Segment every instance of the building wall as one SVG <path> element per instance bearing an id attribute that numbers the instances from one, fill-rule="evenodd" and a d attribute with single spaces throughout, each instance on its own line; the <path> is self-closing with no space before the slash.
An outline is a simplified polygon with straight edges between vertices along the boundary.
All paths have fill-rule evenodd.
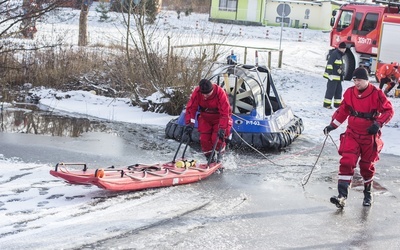
<path id="1" fill-rule="evenodd" d="M 225 11 L 219 10 L 219 0 L 213 0 L 211 4 L 210 17 L 210 21 L 219 21 L 223 22 L 225 19 L 225 22 L 233 21 L 237 21 L 240 23 L 246 24 L 247 21 L 249 25 L 250 24 L 257 24 L 261 25 L 263 21 L 263 12 L 265 4 L 265 0 L 242 0 L 238 1 L 237 10 L 235 11 Z M 250 3 L 256 9 L 251 8 L 250 11 L 248 7 Z"/>
<path id="2" fill-rule="evenodd" d="M 237 20 L 240 20 L 247 21 L 247 17 L 248 1 L 250 0 L 241 0 L 243 1 L 238 1 L 237 18 Z"/>
<path id="3" fill-rule="evenodd" d="M 232 11 L 220 11 L 219 8 L 219 0 L 213 0 L 211 4 L 210 17 L 217 19 L 221 19 L 234 20 L 236 19 L 236 12 Z"/>
<path id="4" fill-rule="evenodd" d="M 289 12 L 287 16 L 284 17 L 288 20 L 284 25 L 299 28 L 303 28 L 303 23 L 309 28 L 326 30 L 330 29 L 330 21 L 332 9 L 332 6 L 330 2 L 315 2 L 289 1 L 269 0 L 266 4 L 265 14 L 264 19 L 264 25 L 268 25 L 272 26 L 277 25 L 281 25 L 277 19 L 281 16 L 278 12 L 278 6 L 285 4 L 289 7 Z"/>
<path id="5" fill-rule="evenodd" d="M 330 30 L 330 21 L 332 9 L 339 7 L 332 5 L 331 1 L 317 2 L 310 1 L 272 0 L 257 0 L 257 5 L 256 10 L 248 10 L 249 2 L 254 0 L 240 0 L 238 3 L 238 7 L 237 12 L 233 11 L 219 11 L 219 0 L 211 0 L 210 21 L 230 23 L 236 23 L 254 25 L 260 25 L 277 26 L 281 25 L 278 19 L 282 14 L 278 14 L 278 6 L 284 4 L 289 7 L 290 13 L 285 17 L 288 22 L 284 24 L 287 26 L 302 28 L 304 23 L 308 28 L 326 30 Z"/>

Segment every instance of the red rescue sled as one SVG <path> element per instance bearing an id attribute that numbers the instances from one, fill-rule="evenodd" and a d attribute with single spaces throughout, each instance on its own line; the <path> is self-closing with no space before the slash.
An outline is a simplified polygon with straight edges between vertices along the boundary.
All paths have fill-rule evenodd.
<path id="1" fill-rule="evenodd" d="M 82 163 L 58 163 L 54 170 L 50 170 L 50 174 L 56 177 L 63 179 L 69 183 L 74 184 L 91 184 L 103 189 L 114 191 L 129 191 L 140 190 L 149 188 L 164 187 L 178 185 L 187 184 L 199 181 L 208 177 L 222 166 L 221 163 L 213 163 L 197 164 L 193 161 L 184 161 L 180 160 L 175 163 L 171 162 L 160 164 L 149 165 L 141 164 L 137 164 L 123 168 L 118 169 L 112 168 L 108 168 L 88 169 L 86 164 Z M 68 168 L 72 165 L 83 166 L 82 170 L 73 170 Z"/>
<path id="2" fill-rule="evenodd" d="M 200 164 L 193 160 L 189 162 L 184 156 L 190 140 L 190 135 L 187 135 L 187 142 L 180 160 L 176 161 L 177 155 L 182 144 L 182 139 L 172 161 L 165 163 L 159 163 L 151 165 L 141 164 L 136 164 L 117 169 L 113 167 L 108 168 L 88 169 L 86 163 L 60 163 L 56 164 L 55 169 L 50 171 L 50 174 L 73 184 L 91 184 L 107 190 L 116 191 L 127 191 L 140 190 L 150 188 L 163 187 L 186 184 L 196 182 L 206 178 L 223 166 L 219 160 L 221 151 L 218 155 L 216 162 L 211 162 L 216 152 L 216 146 L 218 141 L 215 142 L 211 155 L 207 163 Z M 83 167 L 82 170 L 73 170 L 68 167 L 73 165 Z"/>

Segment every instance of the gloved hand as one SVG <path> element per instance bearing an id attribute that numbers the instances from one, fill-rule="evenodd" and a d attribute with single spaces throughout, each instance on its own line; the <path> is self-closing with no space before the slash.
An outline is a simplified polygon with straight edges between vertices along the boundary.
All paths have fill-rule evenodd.
<path id="1" fill-rule="evenodd" d="M 194 124 L 192 123 L 190 123 L 186 125 L 185 128 L 185 132 L 187 135 L 191 135 L 194 127 Z"/>
<path id="2" fill-rule="evenodd" d="M 219 129 L 218 133 L 218 137 L 221 139 L 224 139 L 225 135 L 225 130 L 223 129 Z"/>
<path id="3" fill-rule="evenodd" d="M 331 125 L 326 126 L 323 131 L 325 135 L 328 135 L 330 131 L 334 130 L 335 129 L 336 129 L 333 125 L 329 124 Z"/>
<path id="4" fill-rule="evenodd" d="M 376 122 L 375 122 L 367 129 L 369 130 L 367 130 L 369 134 L 373 135 L 377 134 L 380 128 L 379 124 Z"/>

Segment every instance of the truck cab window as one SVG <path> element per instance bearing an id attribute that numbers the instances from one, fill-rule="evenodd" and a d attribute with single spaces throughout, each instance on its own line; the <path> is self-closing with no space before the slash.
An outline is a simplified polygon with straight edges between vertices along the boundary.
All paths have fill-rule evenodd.
<path id="1" fill-rule="evenodd" d="M 353 14 L 353 12 L 351 11 L 343 11 L 338 22 L 337 28 L 338 30 L 342 30 L 350 26 L 352 20 Z"/>
<path id="2" fill-rule="evenodd" d="M 368 13 L 366 16 L 364 21 L 362 27 L 361 31 L 364 31 L 368 33 L 375 29 L 377 25 L 377 22 L 379 15 L 378 13 Z"/>
<path id="3" fill-rule="evenodd" d="M 355 31 L 359 29 L 360 24 L 363 17 L 363 13 L 357 12 L 355 18 L 353 29 L 353 31 Z"/>

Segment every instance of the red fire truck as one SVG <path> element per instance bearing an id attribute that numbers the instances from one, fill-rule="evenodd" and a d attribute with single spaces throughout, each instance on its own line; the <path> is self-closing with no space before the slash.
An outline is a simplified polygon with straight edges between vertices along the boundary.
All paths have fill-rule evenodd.
<path id="1" fill-rule="evenodd" d="M 356 67 L 363 66 L 367 68 L 371 74 L 374 74 L 380 63 L 400 62 L 400 48 L 399 44 L 400 38 L 400 5 L 399 0 L 386 1 L 380 0 L 376 0 L 374 4 L 356 3 L 347 3 L 341 6 L 339 10 L 332 10 L 331 24 L 332 28 L 330 35 L 330 46 L 335 47 L 329 51 L 328 56 L 341 42 L 345 42 L 347 46 L 346 52 L 343 57 L 344 63 L 345 80 L 350 80 L 352 73 Z"/>

